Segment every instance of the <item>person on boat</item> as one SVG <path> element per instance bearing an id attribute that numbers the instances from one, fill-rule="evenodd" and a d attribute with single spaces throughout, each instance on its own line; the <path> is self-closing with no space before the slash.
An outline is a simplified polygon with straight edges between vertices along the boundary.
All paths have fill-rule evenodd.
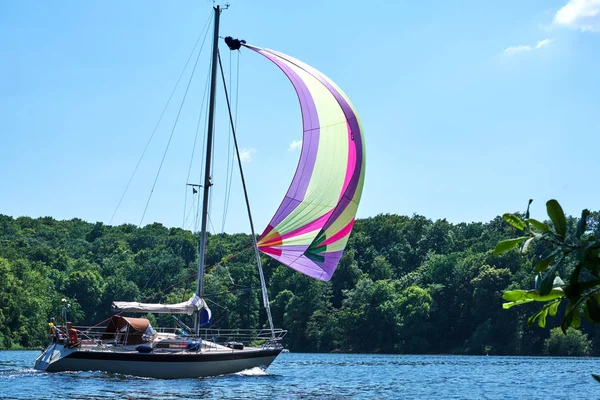
<path id="1" fill-rule="evenodd" d="M 67 322 L 66 326 L 67 328 L 67 343 L 68 347 L 75 347 L 79 345 L 79 341 L 76 328 L 74 329 L 71 322 Z"/>
<path id="2" fill-rule="evenodd" d="M 55 326 L 53 322 L 50 322 L 49 324 L 48 322 L 49 332 L 52 338 L 52 342 L 55 343 L 59 343 L 63 341 L 63 338 L 60 329 L 56 326 Z"/>
<path id="3" fill-rule="evenodd" d="M 53 344 L 54 343 L 57 343 L 58 339 L 58 333 L 57 329 L 54 325 L 53 322 L 49 322 L 48 324 L 49 330 L 49 334 L 51 335 Z"/>

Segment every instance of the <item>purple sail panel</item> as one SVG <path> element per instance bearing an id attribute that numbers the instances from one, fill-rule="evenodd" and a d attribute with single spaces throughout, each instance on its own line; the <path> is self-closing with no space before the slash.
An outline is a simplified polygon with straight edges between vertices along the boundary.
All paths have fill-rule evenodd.
<path id="1" fill-rule="evenodd" d="M 343 251 L 341 251 L 326 253 L 324 257 L 324 261 L 318 261 L 316 262 L 307 257 L 302 250 L 284 250 L 280 256 L 269 255 L 276 260 L 307 276 L 317 279 L 326 281 L 330 280 L 343 254 Z"/>
<path id="2" fill-rule="evenodd" d="M 278 225 L 284 218 L 292 212 L 295 207 L 289 207 L 290 204 L 298 205 L 303 199 L 309 184 L 313 169 L 318 148 L 319 127 L 318 114 L 312 97 L 306 85 L 300 77 L 289 67 L 275 56 L 261 49 L 248 46 L 247 47 L 266 57 L 278 66 L 284 73 L 292 83 L 297 93 L 301 108 L 303 125 L 303 142 L 300 160 L 295 175 L 282 203 L 269 224 L 274 227 Z"/>
<path id="3" fill-rule="evenodd" d="M 313 69 L 312 75 L 322 83 L 330 92 L 334 96 L 344 113 L 348 122 L 349 127 L 352 133 L 352 138 L 355 142 L 356 156 L 356 167 L 353 172 L 349 185 L 343 195 L 346 200 L 341 202 L 335 209 L 328 222 L 323 226 L 323 230 L 327 229 L 341 214 L 345 209 L 350 201 L 352 201 L 358 186 L 360 177 L 362 170 L 363 153 L 362 134 L 358 122 L 357 116 L 342 94 L 333 86 L 325 76 L 318 71 Z M 281 53 L 276 54 L 290 62 L 294 62 L 294 59 Z"/>
<path id="4" fill-rule="evenodd" d="M 303 145 L 298 166 L 290 186 L 280 206 L 260 238 L 258 244 L 260 251 L 282 263 L 304 274 L 320 280 L 330 280 L 341 258 L 353 225 L 364 179 L 364 169 L 363 139 L 358 116 L 342 91 L 327 77 L 313 68 L 287 55 L 270 50 L 247 45 L 245 46 L 262 55 L 277 65 L 292 83 L 297 93 L 302 113 L 303 127 Z"/>

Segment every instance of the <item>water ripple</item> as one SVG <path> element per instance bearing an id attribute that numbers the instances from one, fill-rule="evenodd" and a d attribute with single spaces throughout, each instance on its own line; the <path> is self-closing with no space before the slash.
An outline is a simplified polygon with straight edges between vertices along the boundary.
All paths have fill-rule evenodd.
<path id="1" fill-rule="evenodd" d="M 33 362 L 39 351 L 0 351 L 0 397 L 4 399 L 81 399 L 85 400 L 106 399 L 150 399 L 155 400 L 208 399 L 369 399 L 433 398 L 446 399 L 562 398 L 587 399 L 589 394 L 597 392 L 597 383 L 589 376 L 592 371 L 600 372 L 596 359 L 591 358 L 507 357 L 417 356 L 391 355 L 309 354 L 292 353 L 281 355 L 266 373 L 257 368 L 230 375 L 196 379 L 164 380 L 88 371 L 84 372 L 44 373 L 32 369 Z M 561 382 L 550 386 L 549 382 Z"/>

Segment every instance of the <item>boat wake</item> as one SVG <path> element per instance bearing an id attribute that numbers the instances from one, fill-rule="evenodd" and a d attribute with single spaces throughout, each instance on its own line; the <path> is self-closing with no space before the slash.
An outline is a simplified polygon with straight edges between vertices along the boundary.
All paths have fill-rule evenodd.
<path id="1" fill-rule="evenodd" d="M 238 372 L 236 375 L 241 376 L 269 376 L 270 374 L 262 369 L 258 367 L 254 367 L 254 368 L 249 369 Z"/>
<path id="2" fill-rule="evenodd" d="M 32 368 L 16 368 L 12 369 L 0 369 L 0 381 L 4 379 L 9 379 L 22 378 L 24 377 L 38 375 L 40 372 Z"/>

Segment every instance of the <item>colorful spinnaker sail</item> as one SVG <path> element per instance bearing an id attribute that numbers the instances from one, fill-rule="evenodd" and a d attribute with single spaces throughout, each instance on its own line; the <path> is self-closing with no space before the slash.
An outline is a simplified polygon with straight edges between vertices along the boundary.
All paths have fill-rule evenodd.
<path id="1" fill-rule="evenodd" d="M 348 98 L 334 82 L 315 69 L 287 55 L 271 50 L 243 44 L 246 47 L 268 58 L 282 70 L 292 83 L 297 93 L 302 111 L 303 129 L 302 149 L 299 163 L 291 185 L 276 213 L 259 239 L 258 245 L 261 252 L 302 273 L 321 280 L 330 280 L 341 258 L 352 228 L 362 192 L 365 170 L 365 158 L 363 132 L 358 116 Z"/>

